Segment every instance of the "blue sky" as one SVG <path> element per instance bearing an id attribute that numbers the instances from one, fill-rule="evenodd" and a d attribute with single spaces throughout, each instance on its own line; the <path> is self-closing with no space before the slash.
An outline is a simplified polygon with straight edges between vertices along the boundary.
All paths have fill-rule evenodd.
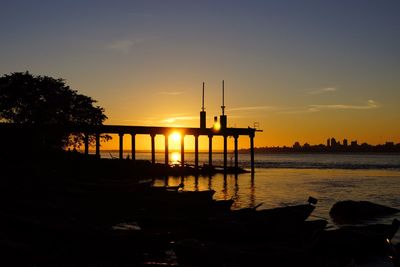
<path id="1" fill-rule="evenodd" d="M 71 87 L 98 100 L 100 105 L 105 106 L 110 123 L 121 124 L 180 125 L 197 126 L 200 107 L 201 83 L 206 81 L 206 105 L 209 119 L 219 114 L 221 80 L 225 79 L 227 92 L 226 101 L 229 125 L 247 127 L 257 120 L 265 131 L 257 140 L 258 145 L 276 145 L 291 144 L 295 141 L 315 143 L 322 142 L 328 137 L 356 139 L 377 143 L 389 140 L 400 142 L 399 114 L 400 84 L 400 1 L 335 1 L 106 1 L 2 1 L 0 21 L 1 36 L 0 49 L 0 74 L 28 70 L 32 73 L 64 78 Z"/>

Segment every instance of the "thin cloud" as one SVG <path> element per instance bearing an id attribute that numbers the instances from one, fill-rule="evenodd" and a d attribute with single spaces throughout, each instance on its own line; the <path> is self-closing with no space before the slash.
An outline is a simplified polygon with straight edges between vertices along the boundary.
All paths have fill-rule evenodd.
<path id="1" fill-rule="evenodd" d="M 308 113 L 312 113 L 319 112 L 325 110 L 367 110 L 379 108 L 380 106 L 378 103 L 373 100 L 369 100 L 363 105 L 355 105 L 341 104 L 319 105 L 310 105 L 306 108 L 305 109 L 297 108 L 289 108 L 286 110 L 280 111 L 277 113 L 282 114 L 291 114 Z"/>
<path id="2" fill-rule="evenodd" d="M 313 111 L 318 111 L 326 109 L 335 110 L 363 110 L 374 109 L 379 107 L 378 103 L 377 103 L 373 100 L 368 100 L 366 104 L 364 105 L 348 105 L 344 104 L 324 105 L 310 105 L 309 108 L 310 109 Z"/>
<path id="3" fill-rule="evenodd" d="M 174 123 L 180 121 L 190 121 L 199 120 L 199 117 L 197 116 L 179 116 L 175 117 L 171 117 L 161 120 L 160 123 L 165 123 L 169 124 Z"/>
<path id="4" fill-rule="evenodd" d="M 271 110 L 276 109 L 276 107 L 268 106 L 248 106 L 244 107 L 240 107 L 227 109 L 227 111 L 249 111 L 266 110 Z"/>
<path id="5" fill-rule="evenodd" d="M 117 40 L 105 46 L 105 48 L 122 54 L 128 54 L 132 51 L 133 47 L 143 42 L 145 40 L 142 38 L 137 38 L 132 40 L 130 39 Z"/>
<path id="6" fill-rule="evenodd" d="M 315 90 L 309 91 L 308 94 L 321 94 L 326 93 L 333 92 L 337 91 L 337 88 L 333 87 L 325 87 L 327 88 L 323 88 Z"/>
<path id="7" fill-rule="evenodd" d="M 153 119 L 155 118 L 150 118 L 148 119 L 143 120 L 129 119 L 123 120 L 123 122 L 131 123 L 139 125 L 153 125 L 157 122 Z"/>
<path id="8" fill-rule="evenodd" d="M 183 91 L 161 91 L 163 92 L 159 92 L 156 94 L 169 95 L 180 95 L 184 93 Z"/>

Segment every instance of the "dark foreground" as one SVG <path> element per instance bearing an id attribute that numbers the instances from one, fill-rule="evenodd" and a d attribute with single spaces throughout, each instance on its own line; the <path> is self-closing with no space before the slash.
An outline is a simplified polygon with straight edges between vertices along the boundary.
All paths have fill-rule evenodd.
<path id="1" fill-rule="evenodd" d="M 216 201 L 212 199 L 213 191 L 187 192 L 177 187 L 152 187 L 148 179 L 174 171 L 184 175 L 187 170 L 150 165 L 146 162 L 136 162 L 55 157 L 44 159 L 33 159 L 26 161 L 3 159 L 1 185 L 0 236 L 1 265 L 32 266 L 54 265 L 63 266 L 207 266 L 358 266 L 377 257 L 391 266 L 398 261 L 399 251 L 389 242 L 398 228 L 398 220 L 391 225 L 376 225 L 361 227 L 344 227 L 338 230 L 326 230 L 326 220 L 307 220 L 314 209 L 314 202 L 268 210 L 260 210 L 255 207 L 231 211 L 232 201 Z"/>

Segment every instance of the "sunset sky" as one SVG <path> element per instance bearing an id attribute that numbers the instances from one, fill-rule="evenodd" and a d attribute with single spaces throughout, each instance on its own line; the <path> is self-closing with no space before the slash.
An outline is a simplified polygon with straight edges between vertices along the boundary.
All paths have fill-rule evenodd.
<path id="1" fill-rule="evenodd" d="M 289 1 L 219 0 L 207 1 L 144 1 L 26 0 L 1 0 L 0 15 L 0 75 L 27 70 L 36 75 L 45 75 L 64 79 L 74 89 L 97 100 L 99 105 L 104 107 L 109 118 L 105 124 L 198 127 L 202 85 L 205 81 L 208 127 L 212 124 L 213 116 L 220 115 L 221 97 L 221 80 L 225 80 L 225 101 L 229 127 L 247 127 L 258 121 L 263 132 L 256 135 L 255 146 L 291 145 L 296 141 L 314 144 L 325 143 L 328 137 L 343 138 L 376 144 L 388 141 L 400 142 L 400 0 Z M 146 137 L 139 137 L 138 149 L 150 148 Z M 248 147 L 247 137 L 240 141 L 240 147 Z M 115 139 L 105 148 L 117 148 Z M 199 149 L 207 149 L 204 138 Z"/>

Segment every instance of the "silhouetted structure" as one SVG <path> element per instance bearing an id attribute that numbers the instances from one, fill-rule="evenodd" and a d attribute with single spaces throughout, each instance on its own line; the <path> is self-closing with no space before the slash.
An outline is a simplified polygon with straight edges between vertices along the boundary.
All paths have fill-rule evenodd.
<path id="1" fill-rule="evenodd" d="M 94 135 L 96 140 L 95 149 L 96 156 L 100 158 L 100 134 L 119 134 L 119 158 L 123 159 L 123 139 L 124 135 L 129 134 L 132 140 L 131 147 L 132 160 L 135 160 L 136 145 L 135 138 L 137 134 L 151 135 L 151 161 L 155 164 L 155 139 L 156 135 L 165 135 L 165 160 L 168 165 L 168 138 L 171 133 L 178 132 L 181 134 L 181 159 L 182 165 L 185 165 L 184 154 L 184 137 L 187 135 L 193 135 L 195 139 L 195 167 L 198 167 L 198 140 L 199 136 L 208 136 L 209 140 L 209 165 L 212 166 L 212 138 L 215 136 L 223 136 L 224 140 L 224 158 L 227 153 L 227 143 L 226 141 L 228 137 L 233 137 L 235 141 L 235 167 L 238 168 L 238 138 L 242 135 L 250 137 L 251 165 L 254 172 L 254 139 L 256 130 L 252 128 L 229 128 L 217 130 L 210 128 L 200 129 L 202 128 L 170 127 L 135 126 L 102 125 L 94 126 L 53 126 L 39 127 L 32 125 L 1 123 L 0 130 L 3 133 L 20 133 L 20 139 L 24 140 L 25 133 L 33 133 L 38 137 L 42 133 L 60 132 L 71 133 L 84 133 L 84 153 L 89 154 L 89 137 Z M 24 144 L 35 144 L 35 138 L 29 140 L 29 142 Z M 225 160 L 224 167 L 227 167 Z M 33 135 L 29 134 L 29 138 Z"/>
<path id="2" fill-rule="evenodd" d="M 202 108 L 200 114 L 200 127 L 201 129 L 205 129 L 206 127 L 206 115 L 204 103 L 204 83 L 203 81 L 202 96 Z"/>
<path id="3" fill-rule="evenodd" d="M 375 145 L 375 146 L 365 143 L 358 145 L 357 140 L 351 141 L 350 147 L 348 144 L 348 140 L 344 139 L 342 144 L 338 143 L 335 138 L 328 138 L 326 146 L 322 144 L 316 145 L 311 145 L 306 143 L 302 146 L 299 142 L 295 142 L 292 147 L 265 147 L 255 148 L 255 152 L 276 153 L 290 153 L 294 152 L 307 153 L 307 152 L 314 153 L 362 153 L 366 152 L 373 153 L 400 153 L 400 143 L 396 144 L 393 142 L 386 142 L 385 144 Z M 244 149 L 240 151 L 247 151 L 247 149 Z"/>
<path id="4" fill-rule="evenodd" d="M 343 146 L 346 147 L 348 146 L 348 141 L 349 140 L 345 139 L 343 141 Z"/>
<path id="5" fill-rule="evenodd" d="M 107 118 L 103 113 L 103 109 L 99 107 L 91 107 L 95 101 L 90 98 L 84 96 L 78 95 L 79 99 L 83 98 L 88 104 L 77 111 L 79 116 L 75 116 L 79 119 L 83 116 L 84 118 L 76 122 L 65 120 L 58 120 L 49 122 L 41 120 L 40 116 L 22 122 L 10 120 L 8 121 L 17 123 L 4 123 L 0 124 L 0 133 L 2 138 L 8 140 L 12 140 L 12 144 L 7 147 L 13 151 L 20 150 L 30 151 L 30 154 L 39 153 L 43 155 L 47 153 L 41 148 L 47 148 L 52 146 L 44 144 L 54 136 L 58 136 L 65 137 L 68 141 L 68 136 L 73 135 L 83 139 L 84 149 L 84 154 L 89 154 L 89 145 L 92 141 L 95 145 L 95 155 L 100 158 L 100 139 L 106 134 L 119 134 L 119 158 L 123 159 L 123 138 L 125 134 L 131 135 L 131 150 L 132 160 L 135 160 L 136 145 L 135 136 L 139 134 L 151 135 L 151 161 L 155 164 L 155 139 L 156 135 L 164 135 L 165 139 L 165 164 L 169 165 L 169 149 L 168 138 L 171 133 L 175 132 L 179 132 L 181 136 L 181 158 L 182 166 L 185 166 L 184 139 L 185 135 L 193 135 L 195 139 L 195 167 L 198 168 L 198 139 L 200 135 L 208 136 L 209 140 L 209 165 L 212 166 L 212 138 L 215 136 L 223 136 L 224 152 L 224 169 L 227 170 L 227 137 L 234 137 L 234 142 L 235 168 L 238 169 L 238 139 L 240 135 L 250 136 L 251 166 L 252 171 L 254 171 L 254 143 L 255 131 L 261 131 L 254 128 L 227 128 L 227 117 L 225 114 L 224 91 L 224 81 L 222 81 L 222 114 L 220 117 L 220 124 L 217 128 L 217 117 L 215 117 L 215 125 L 211 128 L 207 128 L 206 123 L 206 114 L 204 104 L 204 81 L 202 91 L 202 106 L 200 114 L 200 128 L 176 127 L 136 126 L 102 125 L 102 121 Z M 61 88 L 65 87 L 64 83 L 60 80 L 55 80 Z M 12 88 L 20 88 L 17 86 L 3 87 L 12 91 Z M 52 110 L 47 113 L 41 107 L 40 112 L 48 115 Z M 23 74 L 17 74 L 13 76 L 20 75 L 31 77 L 29 73 Z M 28 88 L 31 91 L 36 88 L 31 84 Z M 35 79 L 53 79 L 39 76 Z M 13 95 L 5 90 L 4 96 Z M 53 113 L 61 113 L 57 108 Z M 25 92 L 27 90 L 24 86 L 21 90 Z M 70 91 L 75 97 L 75 91 Z M 87 110 L 92 112 L 87 116 Z M 72 106 L 76 102 L 70 101 Z M 56 107 L 58 102 L 52 104 Z M 58 150 L 63 146 L 58 145 Z M 6 76 L 1 79 L 10 78 Z M 18 118 L 17 114 L 13 115 Z M 83 115 L 78 112 L 84 113 Z"/>

